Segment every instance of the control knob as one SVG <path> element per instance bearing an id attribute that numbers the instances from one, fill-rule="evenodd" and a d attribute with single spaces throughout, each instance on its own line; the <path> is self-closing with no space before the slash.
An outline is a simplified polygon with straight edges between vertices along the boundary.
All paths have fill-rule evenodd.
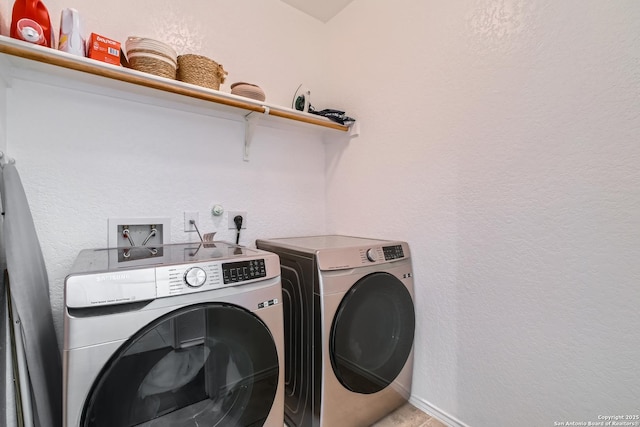
<path id="1" fill-rule="evenodd" d="M 373 262 L 377 261 L 377 255 L 374 249 L 372 248 L 371 248 L 366 251 L 366 256 L 369 261 Z"/>
<path id="2" fill-rule="evenodd" d="M 188 286 L 196 288 L 202 286 L 205 282 L 207 277 L 205 272 L 202 268 L 196 267 L 192 267 L 185 272 L 184 277 L 185 282 Z"/>

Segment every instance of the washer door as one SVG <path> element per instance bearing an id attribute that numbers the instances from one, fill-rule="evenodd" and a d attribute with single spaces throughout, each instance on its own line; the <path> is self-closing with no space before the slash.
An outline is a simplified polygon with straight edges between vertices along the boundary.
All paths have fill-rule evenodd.
<path id="1" fill-rule="evenodd" d="M 279 369 L 276 345 L 268 328 L 257 316 L 239 307 L 226 304 L 213 303 L 186 307 L 158 319 L 127 341 L 109 361 L 94 384 L 83 410 L 81 426 L 123 427 L 128 426 L 262 426 L 270 411 L 278 387 Z"/>
<path id="2" fill-rule="evenodd" d="M 392 274 L 378 272 L 366 276 L 357 281 L 341 301 L 332 324 L 330 339 L 330 356 L 334 373 L 343 386 L 352 391 L 365 394 L 375 393 L 385 388 L 394 381 L 403 368 L 410 354 L 414 339 L 415 315 L 411 295 L 403 283 Z"/>

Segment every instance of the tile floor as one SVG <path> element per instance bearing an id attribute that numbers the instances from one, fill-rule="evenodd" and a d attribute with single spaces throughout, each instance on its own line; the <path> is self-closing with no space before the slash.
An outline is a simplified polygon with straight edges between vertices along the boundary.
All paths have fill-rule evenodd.
<path id="1" fill-rule="evenodd" d="M 447 427 L 447 425 L 423 412 L 409 403 L 407 403 L 381 420 L 371 426 L 372 427 Z M 286 423 L 283 427 L 287 427 Z"/>
<path id="2" fill-rule="evenodd" d="M 438 420 L 423 412 L 419 409 L 408 403 L 373 425 L 372 427 L 447 427 L 445 424 Z"/>

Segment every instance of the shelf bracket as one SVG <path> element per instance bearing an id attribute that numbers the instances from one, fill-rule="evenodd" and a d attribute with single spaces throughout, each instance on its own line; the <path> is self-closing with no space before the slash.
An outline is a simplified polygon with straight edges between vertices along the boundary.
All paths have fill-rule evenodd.
<path id="1" fill-rule="evenodd" d="M 250 147 L 252 142 L 255 127 L 260 118 L 265 115 L 269 115 L 270 108 L 266 106 L 263 106 L 264 110 L 260 115 L 258 112 L 253 111 L 244 116 L 245 122 L 244 149 L 244 161 L 249 162 Z"/>

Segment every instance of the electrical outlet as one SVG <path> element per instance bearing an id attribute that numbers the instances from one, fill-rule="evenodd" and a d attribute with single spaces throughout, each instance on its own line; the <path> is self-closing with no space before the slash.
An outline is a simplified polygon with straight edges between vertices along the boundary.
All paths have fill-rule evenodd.
<path id="1" fill-rule="evenodd" d="M 184 212 L 184 232 L 197 232 L 196 227 L 197 225 L 198 226 L 199 217 L 199 213 L 197 212 Z M 195 223 L 196 226 L 195 225 L 190 222 L 192 219 Z"/>
<path id="2" fill-rule="evenodd" d="M 243 220 L 242 224 L 241 229 L 246 229 L 247 227 L 247 212 L 245 211 L 229 211 L 228 214 L 228 229 L 231 229 L 236 230 L 236 226 L 234 220 L 234 218 L 238 215 L 242 216 Z"/>
<path id="3" fill-rule="evenodd" d="M 108 218 L 108 247 L 112 248 L 119 247 L 142 246 L 152 247 L 170 243 L 170 218 Z"/>

